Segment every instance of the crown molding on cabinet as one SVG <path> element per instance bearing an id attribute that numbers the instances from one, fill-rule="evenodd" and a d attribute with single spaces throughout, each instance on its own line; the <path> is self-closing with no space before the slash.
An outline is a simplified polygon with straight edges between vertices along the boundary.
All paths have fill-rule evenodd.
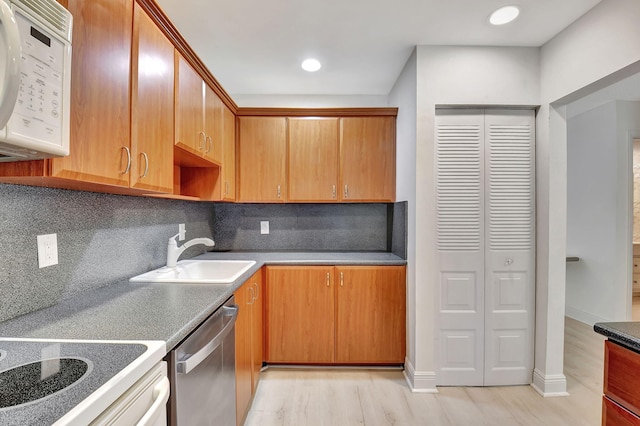
<path id="1" fill-rule="evenodd" d="M 138 4 L 142 7 L 168 38 L 185 59 L 200 75 L 203 79 L 215 92 L 229 109 L 235 113 L 238 109 L 238 106 L 211 73 L 191 47 L 182 36 L 173 24 L 154 0 L 136 0 Z"/>
<path id="2" fill-rule="evenodd" d="M 295 117 L 347 117 L 370 116 L 397 116 L 398 108 L 306 108 L 280 108 L 258 107 L 239 107 L 236 111 L 236 116 L 272 116 Z"/>

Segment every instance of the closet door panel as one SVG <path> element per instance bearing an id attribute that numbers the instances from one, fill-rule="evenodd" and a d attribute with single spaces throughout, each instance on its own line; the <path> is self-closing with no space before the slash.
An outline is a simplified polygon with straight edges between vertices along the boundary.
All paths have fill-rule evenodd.
<path id="1" fill-rule="evenodd" d="M 448 385 L 482 385 L 484 365 L 484 231 L 483 164 L 482 141 L 484 136 L 482 111 L 468 110 L 439 110 L 436 119 L 436 184 L 437 246 L 440 269 L 436 278 L 439 285 L 439 324 L 438 383 Z"/>
<path id="2" fill-rule="evenodd" d="M 534 300 L 535 296 L 534 265 L 534 226 L 535 198 L 534 157 L 535 125 L 534 112 L 530 110 L 487 110 L 485 114 L 485 159 L 486 171 L 485 192 L 486 220 L 485 225 L 486 245 L 485 280 L 486 284 L 485 307 L 486 350 L 485 363 L 485 385 L 504 385 L 529 384 L 532 380 L 534 344 Z"/>

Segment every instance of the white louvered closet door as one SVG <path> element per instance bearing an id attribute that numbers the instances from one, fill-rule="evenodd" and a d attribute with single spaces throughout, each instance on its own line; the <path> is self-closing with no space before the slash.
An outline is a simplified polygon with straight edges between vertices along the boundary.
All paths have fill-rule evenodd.
<path id="1" fill-rule="evenodd" d="M 485 259 L 485 385 L 503 385 L 530 384 L 532 380 L 534 347 L 535 268 L 534 259 L 534 203 L 535 197 L 534 176 L 535 119 L 533 110 L 485 110 L 485 203 L 486 209 L 485 232 L 486 237 Z"/>
<path id="2" fill-rule="evenodd" d="M 534 296 L 533 263 L 534 207 L 534 111 L 518 110 L 459 110 L 438 110 L 436 117 L 436 192 L 439 299 L 439 316 L 438 384 L 443 385 L 465 385 L 472 386 L 518 384 L 530 383 L 533 367 Z"/>
<path id="3" fill-rule="evenodd" d="M 439 367 L 438 378 L 439 384 L 482 386 L 484 378 L 484 367 L 483 356 L 485 335 L 484 320 L 484 172 L 483 156 L 484 120 L 482 111 L 456 110 L 439 110 L 436 119 L 436 183 L 437 241 L 440 270 L 438 275 L 439 283 Z"/>

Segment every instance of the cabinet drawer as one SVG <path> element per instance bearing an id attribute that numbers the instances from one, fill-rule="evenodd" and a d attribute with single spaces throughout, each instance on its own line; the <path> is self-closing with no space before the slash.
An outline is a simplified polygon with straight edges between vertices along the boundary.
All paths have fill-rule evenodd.
<path id="1" fill-rule="evenodd" d="M 608 340 L 605 342 L 604 373 L 604 392 L 607 397 L 635 413 L 640 413 L 640 354 L 634 352 Z"/>
<path id="2" fill-rule="evenodd" d="M 602 414 L 602 426 L 640 426 L 640 417 L 637 416 L 614 402 L 607 397 L 603 397 Z"/>

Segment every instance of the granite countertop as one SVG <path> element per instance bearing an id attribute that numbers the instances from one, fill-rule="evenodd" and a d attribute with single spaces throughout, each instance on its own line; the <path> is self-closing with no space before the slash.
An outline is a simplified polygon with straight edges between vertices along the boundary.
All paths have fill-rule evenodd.
<path id="1" fill-rule="evenodd" d="M 640 352 L 640 322 L 607 322 L 605 323 L 596 323 L 594 326 L 594 331 L 606 337 L 615 342 L 635 351 Z"/>
<path id="2" fill-rule="evenodd" d="M 165 340 L 167 352 L 172 349 L 186 337 L 203 321 L 218 308 L 254 273 L 265 265 L 406 265 L 405 260 L 389 252 L 293 252 L 208 252 L 193 259 L 255 260 L 256 264 L 230 285 L 131 283 L 126 280 L 95 290 L 85 292 L 47 308 L 0 323 L 0 336 L 10 337 L 116 340 Z"/>

